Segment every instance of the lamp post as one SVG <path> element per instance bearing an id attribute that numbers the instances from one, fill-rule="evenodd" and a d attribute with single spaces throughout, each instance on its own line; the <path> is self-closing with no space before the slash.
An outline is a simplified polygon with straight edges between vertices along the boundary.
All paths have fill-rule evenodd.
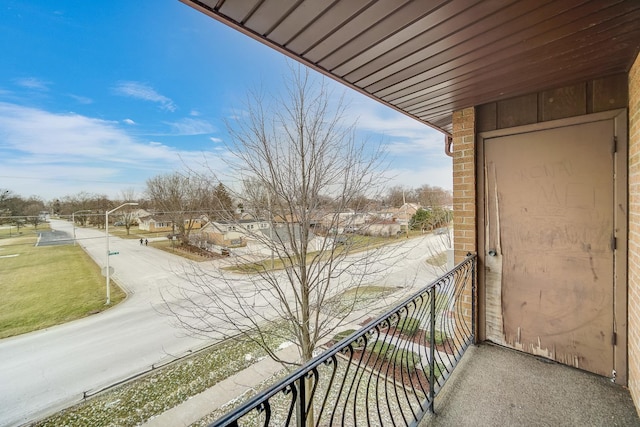
<path id="1" fill-rule="evenodd" d="M 125 206 L 136 206 L 139 204 L 136 202 L 127 202 L 109 211 L 105 211 L 105 226 L 106 248 L 106 301 L 106 305 L 110 305 L 110 269 L 109 260 L 110 254 L 109 237 L 108 230 L 109 226 L 109 222 L 108 218 L 109 214 L 114 212 L 119 209 Z"/>
<path id="2" fill-rule="evenodd" d="M 87 212 L 91 212 L 91 210 L 80 210 L 72 213 L 73 234 L 73 239 L 74 247 L 76 244 L 76 235 L 75 218 L 75 214 L 78 213 Z"/>

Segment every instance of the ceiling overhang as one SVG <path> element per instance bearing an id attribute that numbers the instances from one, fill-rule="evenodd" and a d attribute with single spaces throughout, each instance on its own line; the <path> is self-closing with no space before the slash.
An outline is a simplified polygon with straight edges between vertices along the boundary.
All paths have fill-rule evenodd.
<path id="1" fill-rule="evenodd" d="M 378 0 L 180 0 L 185 3 L 348 86 L 430 126 L 449 134 L 452 130 L 452 113 L 460 109 L 629 71 L 640 45 L 640 1 L 530 0 L 436 0 L 430 1 Z"/>

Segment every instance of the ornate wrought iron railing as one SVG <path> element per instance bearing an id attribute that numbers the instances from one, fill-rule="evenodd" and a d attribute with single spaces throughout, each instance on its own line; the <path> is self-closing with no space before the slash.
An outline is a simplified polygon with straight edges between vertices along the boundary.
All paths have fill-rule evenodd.
<path id="1" fill-rule="evenodd" d="M 380 426 L 417 425 L 428 411 L 433 412 L 435 398 L 468 347 L 474 340 L 474 305 L 476 256 L 470 254 L 463 262 L 396 307 L 336 344 L 280 382 L 215 422 L 210 426 L 269 425 L 291 425 L 304 426 L 333 425 L 350 426 L 373 425 Z"/>

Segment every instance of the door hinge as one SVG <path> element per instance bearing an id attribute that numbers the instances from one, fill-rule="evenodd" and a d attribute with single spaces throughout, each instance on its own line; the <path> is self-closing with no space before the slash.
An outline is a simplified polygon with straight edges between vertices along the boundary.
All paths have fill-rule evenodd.
<path id="1" fill-rule="evenodd" d="M 612 337 L 612 345 L 615 346 L 617 345 L 617 333 L 615 332 L 613 332 Z"/>
<path id="2" fill-rule="evenodd" d="M 617 136 L 614 136 L 613 139 L 613 154 L 617 153 L 618 149 L 618 140 Z"/>
<path id="3" fill-rule="evenodd" d="M 611 239 L 611 245 L 612 251 L 618 250 L 617 249 L 617 239 L 614 235 Z"/>

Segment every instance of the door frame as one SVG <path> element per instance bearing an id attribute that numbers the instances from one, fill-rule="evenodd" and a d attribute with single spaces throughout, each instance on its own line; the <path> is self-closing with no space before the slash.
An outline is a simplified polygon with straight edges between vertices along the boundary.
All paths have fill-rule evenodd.
<path id="1" fill-rule="evenodd" d="M 627 311 L 628 287 L 627 283 L 628 243 L 628 128 L 627 109 L 618 109 L 609 111 L 557 120 L 497 130 L 478 133 L 476 148 L 476 191 L 477 221 L 476 226 L 478 261 L 477 313 L 478 337 L 480 341 L 486 340 L 485 234 L 485 214 L 486 210 L 485 189 L 485 171 L 484 146 L 487 139 L 501 137 L 595 122 L 613 120 L 614 124 L 614 135 L 617 140 L 614 158 L 614 226 L 616 241 L 616 249 L 614 253 L 614 279 L 613 300 L 614 330 L 617 341 L 613 347 L 614 355 L 615 382 L 627 386 L 628 373 L 627 332 L 628 319 Z"/>

